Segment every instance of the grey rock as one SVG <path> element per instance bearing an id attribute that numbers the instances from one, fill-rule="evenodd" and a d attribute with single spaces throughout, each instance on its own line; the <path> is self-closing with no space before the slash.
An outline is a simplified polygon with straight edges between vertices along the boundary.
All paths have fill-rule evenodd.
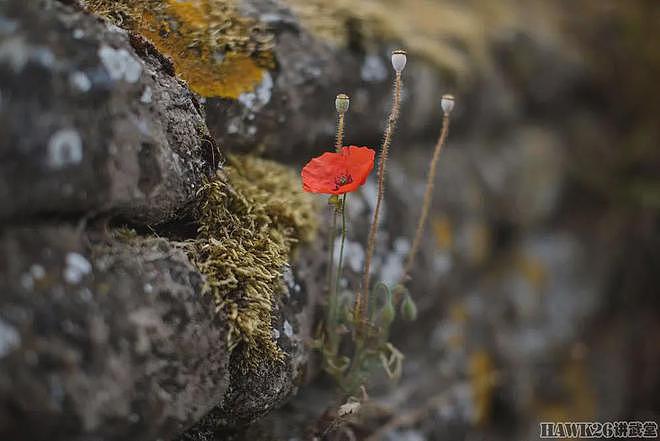
<path id="1" fill-rule="evenodd" d="M 226 349 L 227 324 L 215 311 L 211 297 L 202 295 L 204 280 L 182 252 L 163 239 L 134 239 L 89 245 L 84 236 L 67 227 L 9 229 L 0 236 L 0 329 L 0 438 L 29 440 L 56 439 L 78 440 L 166 439 L 188 427 L 222 399 L 228 385 L 229 354 Z"/>
<path id="2" fill-rule="evenodd" d="M 0 4 L 0 17 L 13 25 L 0 28 L 0 205 L 0 223 L 53 214 L 69 217 L 79 217 L 100 214 L 131 219 L 132 223 L 155 224 L 182 217 L 193 201 L 204 177 L 212 173 L 221 157 L 204 124 L 204 115 L 195 95 L 176 79 L 167 60 L 157 54 L 146 41 L 55 1 L 46 0 L 31 2 L 14 0 Z"/>

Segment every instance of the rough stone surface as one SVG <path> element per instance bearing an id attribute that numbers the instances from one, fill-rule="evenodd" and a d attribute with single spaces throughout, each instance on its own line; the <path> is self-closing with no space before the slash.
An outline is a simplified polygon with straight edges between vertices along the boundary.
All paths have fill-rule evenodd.
<path id="1" fill-rule="evenodd" d="M 403 379 L 395 385 L 376 377 L 370 387 L 371 404 L 332 434 L 318 429 L 328 406 L 336 405 L 337 393 L 322 376 L 298 391 L 299 383 L 312 379 L 305 340 L 313 328 L 313 306 L 326 253 L 314 248 L 291 260 L 293 276 L 273 318 L 273 337 L 287 354 L 285 362 L 245 371 L 240 346 L 231 355 L 223 351 L 223 320 L 210 312 L 208 299 L 201 296 L 202 279 L 171 240 L 189 237 L 195 223 L 169 221 L 160 240 L 80 242 L 87 234 L 48 226 L 105 214 L 136 225 L 158 223 L 185 216 L 199 184 L 220 159 L 204 125 L 227 152 L 254 151 L 296 165 L 333 144 L 335 94 L 345 92 L 353 97 L 347 119 L 348 143 L 378 145 L 389 104 L 389 51 L 403 43 L 398 37 L 376 39 L 360 33 L 362 23 L 375 15 L 400 25 L 399 37 L 417 33 L 400 11 L 445 2 L 395 1 L 386 12 L 374 2 L 325 2 L 346 20 L 322 14 L 323 22 L 349 36 L 346 46 L 335 46 L 312 34 L 290 6 L 301 1 L 242 0 L 239 9 L 274 33 L 273 66 L 255 89 L 234 99 L 211 98 L 199 101 L 172 74 L 172 65 L 140 37 L 50 1 L 0 2 L 0 229 L 0 438 L 67 439 L 174 439 L 190 424 L 181 441 L 306 439 L 315 434 L 330 439 L 442 440 L 449 439 L 535 439 L 539 420 L 658 419 L 658 351 L 658 230 L 657 139 L 656 52 L 641 29 L 655 28 L 657 6 L 633 0 L 618 5 L 596 0 L 567 7 L 561 34 L 542 2 L 452 2 L 440 34 L 430 35 L 470 62 L 469 81 L 447 91 L 448 72 L 414 55 L 426 46 L 415 43 L 404 76 L 403 112 L 388 165 L 386 202 L 373 269 L 375 278 L 392 283 L 399 279 L 423 195 L 423 178 L 440 120 L 439 95 L 452 91 L 457 97 L 449 143 L 442 153 L 433 208 L 409 288 L 420 310 L 416 324 L 396 323 L 391 339 L 406 355 Z M 373 178 L 350 198 L 346 286 L 358 286 L 376 187 Z M 491 19 L 511 23 L 524 20 L 523 26 L 491 27 Z M 178 325 L 194 318 L 199 325 L 198 334 Z M 476 60 L 474 38 L 478 51 L 493 63 Z M 22 222 L 33 224 L 30 228 L 9 227 Z"/>
<path id="2" fill-rule="evenodd" d="M 226 322 L 214 312 L 212 299 L 202 294 L 203 279 L 183 253 L 161 239 L 115 239 L 89 246 L 85 237 L 68 227 L 10 229 L 4 231 L 0 240 L 0 291 L 0 333 L 0 437 L 4 439 L 65 439 L 69 440 L 116 439 L 159 439 L 181 431 L 205 414 L 223 395 L 228 385 L 229 355 L 226 350 Z"/>
<path id="3" fill-rule="evenodd" d="M 26 2 L 14 0 L 0 4 L 0 94 L 3 98 L 0 115 L 0 222 L 43 215 L 72 216 L 107 214 L 127 218 L 134 223 L 158 224 L 185 214 L 203 180 L 220 160 L 214 144 L 207 135 L 203 112 L 195 96 L 173 76 L 168 61 L 159 56 L 139 37 L 131 37 L 123 30 L 103 23 L 94 17 L 52 1 Z"/>
<path id="4" fill-rule="evenodd" d="M 273 324 L 273 335 L 285 354 L 284 362 L 265 362 L 256 369 L 245 369 L 240 347 L 232 355 L 230 367 L 229 387 L 222 402 L 192 428 L 180 437 L 178 441 L 210 441 L 243 432 L 246 428 L 285 403 L 298 392 L 298 388 L 308 379 L 309 343 L 313 330 L 313 308 L 317 301 L 316 296 L 323 283 L 322 272 L 319 267 L 322 262 L 317 258 L 319 250 L 314 247 L 301 249 L 294 261 L 294 269 L 284 276 L 287 289 L 278 305 Z"/>

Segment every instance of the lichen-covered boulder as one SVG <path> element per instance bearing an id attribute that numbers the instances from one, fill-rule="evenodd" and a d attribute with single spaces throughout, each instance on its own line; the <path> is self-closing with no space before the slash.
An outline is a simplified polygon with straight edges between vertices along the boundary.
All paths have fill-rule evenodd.
<path id="1" fill-rule="evenodd" d="M 6 439 L 43 440 L 82 440 L 165 439 L 181 431 L 203 416 L 225 394 L 228 384 L 227 322 L 214 310 L 212 300 L 203 294 L 204 279 L 181 250 L 173 247 L 164 239 L 116 238 L 89 246 L 87 237 L 68 227 L 10 229 L 4 231 L 0 239 L 0 329 L 0 437 Z"/>
<path id="2" fill-rule="evenodd" d="M 282 291 L 275 299 L 266 325 L 281 356 L 256 355 L 242 343 L 231 349 L 237 337 L 230 338 L 230 329 L 236 326 L 207 292 L 207 279 L 188 258 L 185 244 L 175 244 L 163 238 L 143 238 L 128 230 L 117 231 L 111 236 L 93 240 L 70 227 L 10 228 L 0 237 L 0 289 L 4 293 L 0 303 L 0 436 L 10 439 L 42 440 L 127 439 L 141 440 L 170 439 L 201 420 L 196 430 L 214 432 L 244 427 L 287 401 L 304 379 L 309 352 L 307 343 L 312 331 L 312 311 L 320 274 L 316 252 L 300 250 L 294 269 L 287 272 Z"/>
<path id="3" fill-rule="evenodd" d="M 99 21 L 95 17 L 50 0 L 27 2 L 12 0 L 0 5 L 0 196 L 0 222 L 54 214 L 68 217 L 104 214 L 129 218 L 132 223 L 155 224 L 181 217 L 191 205 L 204 178 L 210 174 L 220 160 L 220 155 L 206 130 L 203 111 L 196 97 L 173 75 L 169 61 L 157 53 L 146 40 Z"/>
<path id="4" fill-rule="evenodd" d="M 203 104 L 173 72 L 171 61 L 141 35 L 129 33 L 73 6 L 50 0 L 26 3 L 14 0 L 0 4 L 0 179 L 0 291 L 6 294 L 0 301 L 0 437 L 34 439 L 165 439 L 175 437 L 212 409 L 227 428 L 250 423 L 284 402 L 294 393 L 304 376 L 315 296 L 321 284 L 317 278 L 320 253 L 306 251 L 305 242 L 313 239 L 315 207 L 299 187 L 296 174 L 284 166 L 247 158 L 231 158 L 229 167 L 218 168 L 224 160 L 205 126 Z M 95 233 L 92 217 L 111 222 L 107 233 Z M 116 234 L 115 222 L 136 226 L 139 233 Z M 217 184 L 220 191 L 212 197 L 207 190 Z M 146 226 L 155 226 L 159 239 Z M 65 219 L 78 227 L 63 226 Z"/>

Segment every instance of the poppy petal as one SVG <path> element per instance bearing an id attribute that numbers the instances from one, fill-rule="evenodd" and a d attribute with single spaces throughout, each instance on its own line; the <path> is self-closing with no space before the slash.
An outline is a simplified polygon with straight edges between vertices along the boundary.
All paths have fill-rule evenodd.
<path id="1" fill-rule="evenodd" d="M 310 192 L 332 194 L 341 194 L 354 191 L 364 184 L 374 165 L 375 151 L 367 147 L 348 146 L 350 147 L 342 147 L 341 153 L 327 152 L 309 161 L 302 170 L 301 175 L 303 182 L 303 190 Z M 339 183 L 346 181 L 343 185 Z"/>

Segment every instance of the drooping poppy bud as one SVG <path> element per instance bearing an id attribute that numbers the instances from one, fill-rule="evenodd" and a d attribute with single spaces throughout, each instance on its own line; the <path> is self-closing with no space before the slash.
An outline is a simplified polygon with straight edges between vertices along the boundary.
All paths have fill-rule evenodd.
<path id="1" fill-rule="evenodd" d="M 390 299 L 388 299 L 384 305 L 380 312 L 379 319 L 380 323 L 385 327 L 387 327 L 394 321 L 396 314 L 394 307 Z"/>
<path id="2" fill-rule="evenodd" d="M 409 294 L 406 294 L 403 301 L 401 305 L 401 313 L 403 318 L 408 321 L 412 321 L 416 320 L 418 313 L 417 307 Z"/>

